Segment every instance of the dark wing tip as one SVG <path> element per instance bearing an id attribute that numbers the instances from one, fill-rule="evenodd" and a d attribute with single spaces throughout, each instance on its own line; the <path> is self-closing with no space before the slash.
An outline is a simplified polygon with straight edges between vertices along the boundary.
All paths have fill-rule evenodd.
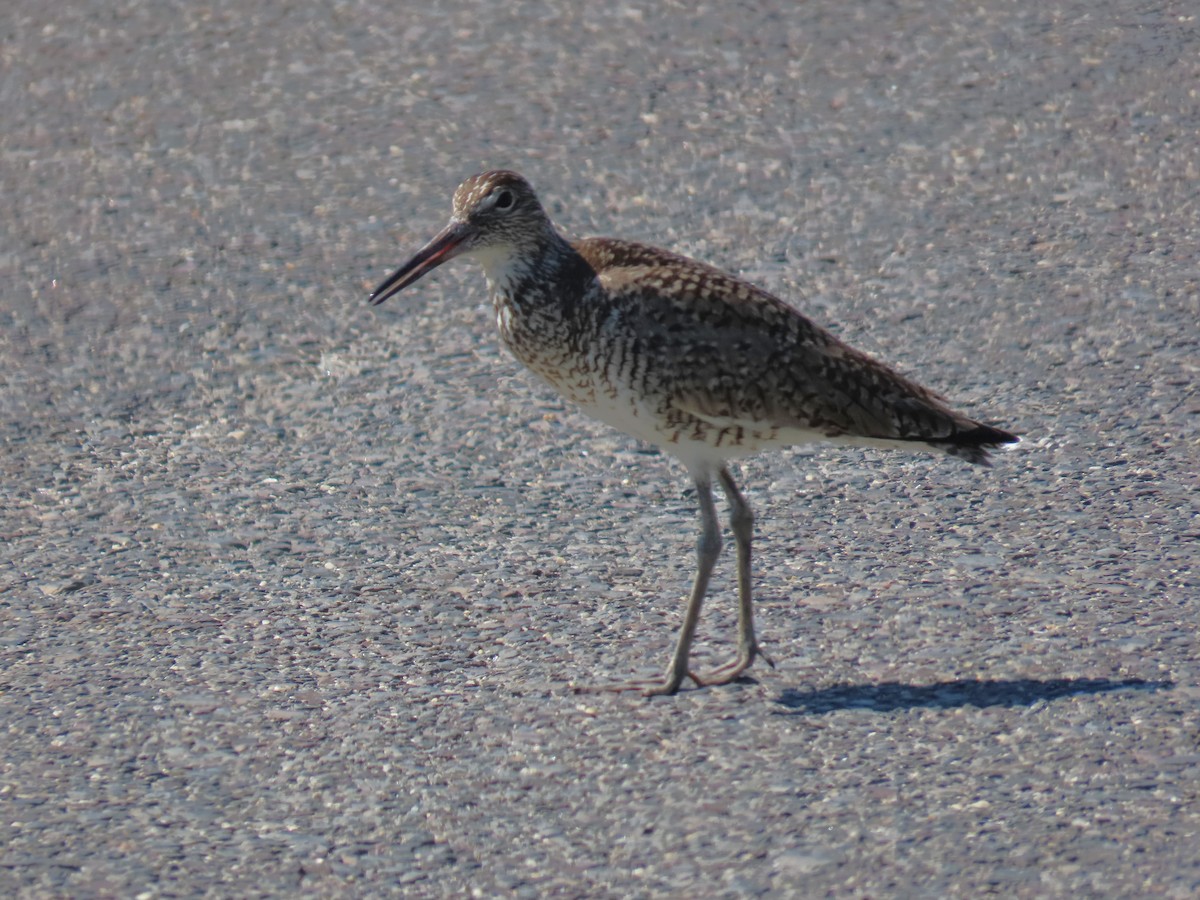
<path id="1" fill-rule="evenodd" d="M 1014 434 L 999 428 L 983 424 L 975 423 L 972 427 L 959 431 L 944 439 L 928 442 L 933 446 L 951 455 L 962 459 L 973 464 L 990 467 L 990 455 L 988 451 L 1002 445 L 1019 442 L 1020 438 Z"/>
<path id="2" fill-rule="evenodd" d="M 977 423 L 974 427 L 954 434 L 950 441 L 961 446 L 998 446 L 1004 444 L 1015 443 L 1021 441 L 1017 435 L 993 426 Z"/>

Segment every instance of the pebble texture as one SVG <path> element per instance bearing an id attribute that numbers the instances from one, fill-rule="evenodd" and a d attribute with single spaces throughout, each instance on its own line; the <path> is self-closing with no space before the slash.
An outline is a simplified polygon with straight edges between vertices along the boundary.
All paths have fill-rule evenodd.
<path id="1" fill-rule="evenodd" d="M 749 5 L 589 4 L 272 4 L 8 0 L 0 15 L 0 541 L 0 896 L 770 896 L 1193 896 L 1200 891 L 1200 462 L 1198 196 L 1200 25 L 1187 4 L 878 2 Z M 573 695 L 566 680 L 601 680 L 667 656 L 693 564 L 694 502 L 674 464 L 566 407 L 499 349 L 479 271 L 447 266 L 396 303 L 372 310 L 365 293 L 444 220 L 447 193 L 469 173 L 496 166 L 529 174 L 563 231 L 652 241 L 733 271 L 792 301 L 851 342 L 1026 436 L 988 472 L 920 455 L 802 449 L 750 459 L 736 472 L 759 516 L 756 574 L 760 639 L 779 665 L 737 685 L 661 698 Z M 723 559 L 696 649 L 723 660 L 732 630 L 732 559 Z"/>

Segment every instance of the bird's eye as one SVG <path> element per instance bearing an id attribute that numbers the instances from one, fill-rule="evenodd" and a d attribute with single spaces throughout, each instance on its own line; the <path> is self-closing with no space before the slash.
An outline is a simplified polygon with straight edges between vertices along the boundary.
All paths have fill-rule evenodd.
<path id="1" fill-rule="evenodd" d="M 514 203 L 514 197 L 511 191 L 504 190 L 497 194 L 494 204 L 495 208 L 503 210 L 510 209 Z"/>

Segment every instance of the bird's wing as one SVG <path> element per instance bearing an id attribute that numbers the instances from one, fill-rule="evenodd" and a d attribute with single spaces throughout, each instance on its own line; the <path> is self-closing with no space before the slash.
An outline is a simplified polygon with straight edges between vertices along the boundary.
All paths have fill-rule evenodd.
<path id="1" fill-rule="evenodd" d="M 978 424 L 951 410 L 938 395 L 848 345 L 776 297 L 716 269 L 646 245 L 609 241 L 581 241 L 575 247 L 598 273 L 602 285 L 667 390 L 672 405 L 713 425 L 812 430 L 831 436 L 844 435 L 891 440 L 948 440 Z"/>

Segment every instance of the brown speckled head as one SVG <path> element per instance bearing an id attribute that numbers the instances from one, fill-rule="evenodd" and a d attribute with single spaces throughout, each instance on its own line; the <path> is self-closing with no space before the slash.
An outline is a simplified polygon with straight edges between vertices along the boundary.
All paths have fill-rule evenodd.
<path id="1" fill-rule="evenodd" d="M 455 192 L 450 224 L 379 286 L 371 295 L 372 303 L 379 304 L 442 264 L 459 255 L 470 253 L 485 258 L 485 268 L 499 258 L 519 258 L 521 250 L 557 237 L 530 183 L 515 171 L 494 170 L 472 176 L 462 183 Z"/>
<path id="2" fill-rule="evenodd" d="M 494 210 L 499 213 L 510 211 L 535 210 L 544 214 L 531 184 L 521 175 L 509 170 L 494 170 L 474 175 L 467 179 L 456 189 L 453 200 L 453 218 L 464 220 Z"/>

